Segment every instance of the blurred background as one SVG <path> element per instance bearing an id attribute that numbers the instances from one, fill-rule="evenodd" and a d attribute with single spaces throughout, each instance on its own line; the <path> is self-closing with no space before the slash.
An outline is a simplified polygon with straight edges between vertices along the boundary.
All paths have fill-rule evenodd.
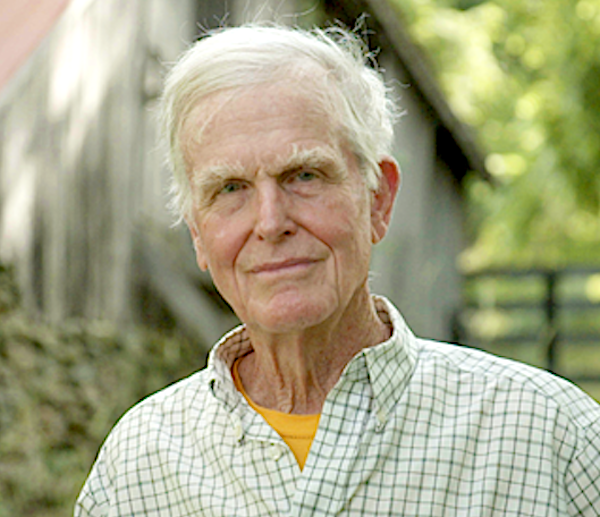
<path id="1" fill-rule="evenodd" d="M 484 349 L 552 371 L 576 383 L 600 400 L 600 129 L 600 0 L 227 0 L 24 0 L 19 3 L 0 0 L 0 516 L 56 517 L 70 515 L 74 501 L 105 435 L 124 411 L 146 395 L 204 366 L 209 347 L 237 321 L 208 278 L 197 269 L 186 228 L 176 226 L 165 208 L 168 176 L 157 134 L 156 109 L 165 70 L 206 29 L 266 19 L 306 27 L 339 23 L 356 28 L 375 53 L 379 65 L 405 113 L 396 127 L 394 154 L 403 169 L 403 184 L 388 237 L 375 250 L 372 265 L 372 289 L 394 300 L 417 335 Z"/>

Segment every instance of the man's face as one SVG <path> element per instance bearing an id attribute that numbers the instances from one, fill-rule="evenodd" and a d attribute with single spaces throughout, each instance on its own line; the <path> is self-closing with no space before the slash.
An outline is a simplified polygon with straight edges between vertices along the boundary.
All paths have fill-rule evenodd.
<path id="1" fill-rule="evenodd" d="M 242 321 L 252 328 L 270 333 L 301 331 L 342 315 L 361 289 L 365 291 L 372 243 L 381 237 L 373 224 L 371 195 L 365 187 L 354 157 L 335 133 L 330 121 L 318 108 L 308 93 L 302 93 L 284 83 L 216 94 L 206 99 L 193 111 L 182 132 L 194 207 L 187 220 L 192 233 L 199 266 L 210 271 L 215 285 Z"/>

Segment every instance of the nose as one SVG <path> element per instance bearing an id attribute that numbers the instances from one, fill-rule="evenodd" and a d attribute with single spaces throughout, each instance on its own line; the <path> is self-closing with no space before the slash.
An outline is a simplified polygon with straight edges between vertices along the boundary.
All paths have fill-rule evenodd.
<path id="1" fill-rule="evenodd" d="M 293 235 L 296 231 L 296 224 L 290 216 L 290 201 L 282 188 L 278 185 L 276 181 L 266 181 L 257 186 L 256 195 L 256 215 L 255 232 L 260 239 L 273 242 L 279 241 L 285 237 Z"/>

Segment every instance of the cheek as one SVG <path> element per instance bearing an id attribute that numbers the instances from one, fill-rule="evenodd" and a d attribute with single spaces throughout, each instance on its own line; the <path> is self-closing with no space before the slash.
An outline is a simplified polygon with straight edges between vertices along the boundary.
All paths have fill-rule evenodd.
<path id="1" fill-rule="evenodd" d="M 239 229 L 239 225 L 233 224 L 228 218 L 210 217 L 202 224 L 201 229 L 205 251 L 209 269 L 213 274 L 220 270 L 226 269 L 233 266 L 244 241 L 243 234 Z"/>
<path id="2" fill-rule="evenodd" d="M 370 254 L 371 240 L 370 217 L 368 206 L 363 198 L 355 196 L 350 196 L 339 202 L 327 204 L 327 208 L 319 217 L 322 238 L 336 254 L 343 253 L 346 260 L 354 262 L 361 262 L 360 258 Z"/>

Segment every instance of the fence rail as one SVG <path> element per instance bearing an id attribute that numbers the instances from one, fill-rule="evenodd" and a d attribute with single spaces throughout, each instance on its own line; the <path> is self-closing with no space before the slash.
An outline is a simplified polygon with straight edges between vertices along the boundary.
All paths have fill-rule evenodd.
<path id="1" fill-rule="evenodd" d="M 600 268 L 569 268 L 568 269 L 490 270 L 467 275 L 465 279 L 465 297 L 463 306 L 455 316 L 454 337 L 456 341 L 535 364 L 578 383 L 600 383 Z"/>

